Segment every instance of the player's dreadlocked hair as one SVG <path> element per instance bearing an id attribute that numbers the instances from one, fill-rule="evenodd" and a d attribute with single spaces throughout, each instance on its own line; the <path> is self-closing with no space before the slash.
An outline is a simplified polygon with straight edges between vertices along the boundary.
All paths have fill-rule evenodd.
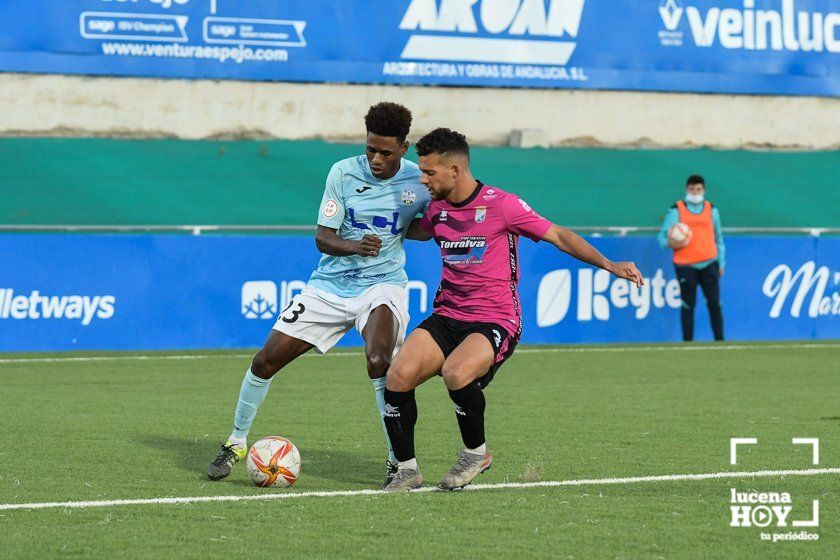
<path id="1" fill-rule="evenodd" d="M 399 142 L 404 142 L 409 133 L 412 120 L 412 114 L 408 109 L 401 105 L 390 102 L 380 102 L 370 108 L 365 118 L 365 123 L 367 132 L 386 137 L 396 137 Z"/>
<path id="2" fill-rule="evenodd" d="M 469 146 L 465 136 L 457 132 L 447 128 L 437 128 L 424 136 L 416 143 L 416 151 L 419 156 L 426 156 L 432 153 L 436 153 L 440 155 L 461 155 L 469 159 Z"/>

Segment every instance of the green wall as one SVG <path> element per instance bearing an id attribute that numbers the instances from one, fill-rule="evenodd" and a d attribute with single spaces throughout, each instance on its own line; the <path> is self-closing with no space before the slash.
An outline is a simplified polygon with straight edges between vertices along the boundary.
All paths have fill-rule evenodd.
<path id="1" fill-rule="evenodd" d="M 329 165 L 338 159 L 362 153 L 359 145 L 304 141 L 212 141 L 0 138 L 0 224 L 139 224 L 313 224 Z M 656 226 L 667 208 L 681 195 L 687 174 L 702 173 L 708 181 L 708 197 L 720 208 L 724 226 L 764 227 L 803 226 L 840 227 L 840 152 L 767 152 L 699 150 L 658 150 L 473 148 L 473 173 L 482 180 L 520 194 L 545 215 L 560 224 L 581 226 L 608 225 Z"/>

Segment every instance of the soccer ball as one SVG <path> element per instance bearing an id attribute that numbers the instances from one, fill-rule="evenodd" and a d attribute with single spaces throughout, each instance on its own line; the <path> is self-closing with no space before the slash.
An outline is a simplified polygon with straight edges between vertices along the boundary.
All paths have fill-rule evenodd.
<path id="1" fill-rule="evenodd" d="M 692 236 L 692 232 L 690 228 L 687 224 L 680 222 L 671 227 L 668 233 L 668 238 L 674 248 L 684 248 L 690 241 Z"/>
<path id="2" fill-rule="evenodd" d="M 254 484 L 260 487 L 278 487 L 283 488 L 288 487 L 295 483 L 300 472 L 301 464 L 300 454 L 292 442 L 282 437 L 276 436 L 268 436 L 256 442 L 249 450 L 246 463 L 248 473 Z"/>

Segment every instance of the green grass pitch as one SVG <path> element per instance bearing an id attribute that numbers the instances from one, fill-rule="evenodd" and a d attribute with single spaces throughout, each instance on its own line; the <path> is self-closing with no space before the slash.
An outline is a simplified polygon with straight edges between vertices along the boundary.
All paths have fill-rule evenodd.
<path id="1" fill-rule="evenodd" d="M 159 505 L 120 505 L 108 507 L 0 510 L 0 558 L 263 558 L 276 557 L 395 558 L 473 558 L 516 554 L 523 558 L 836 558 L 840 549 L 840 474 L 474 490 L 466 492 L 370 495 Z M 695 473 L 813 468 L 810 446 L 793 446 L 791 437 L 820 438 L 820 468 L 840 467 L 840 344 L 834 343 L 679 347 L 524 348 L 505 365 L 487 391 L 487 441 L 495 456 L 495 464 L 476 483 L 555 481 Z M 244 353 L 204 352 L 181 358 L 159 354 L 103 354 L 93 361 L 58 355 L 0 355 L 0 504 L 227 495 L 267 495 L 285 491 L 253 488 L 241 463 L 228 480 L 212 483 L 203 473 L 227 434 L 247 357 Z M 359 353 L 302 357 L 277 376 L 252 429 L 252 439 L 271 434 L 289 437 L 299 448 L 304 461 L 300 480 L 289 492 L 375 489 L 383 476 L 384 444 L 372 391 Z M 812 499 L 821 502 L 817 542 L 764 542 L 760 533 L 783 533 L 792 528 L 730 528 L 730 488 L 745 492 L 789 492 L 793 500 L 791 518 L 809 518 Z M 434 484 L 455 459 L 461 443 L 451 404 L 439 378 L 418 389 L 417 459 L 428 483 Z M 738 466 L 729 465 L 729 438 L 756 437 L 760 445 L 740 447 Z"/>

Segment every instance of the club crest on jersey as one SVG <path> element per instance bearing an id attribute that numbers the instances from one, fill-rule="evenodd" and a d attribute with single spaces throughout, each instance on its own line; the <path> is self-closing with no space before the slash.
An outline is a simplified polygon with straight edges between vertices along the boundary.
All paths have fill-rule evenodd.
<path id="1" fill-rule="evenodd" d="M 475 220 L 476 223 L 481 223 L 485 221 L 487 212 L 487 207 L 477 207 L 476 209 Z"/>
<path id="2" fill-rule="evenodd" d="M 417 195 L 413 190 L 409 189 L 402 191 L 401 200 L 405 205 L 410 205 L 416 202 Z"/>
<path id="3" fill-rule="evenodd" d="M 439 222 L 443 222 L 447 221 L 448 215 L 447 211 L 446 210 L 442 210 L 438 216 L 438 220 Z"/>

